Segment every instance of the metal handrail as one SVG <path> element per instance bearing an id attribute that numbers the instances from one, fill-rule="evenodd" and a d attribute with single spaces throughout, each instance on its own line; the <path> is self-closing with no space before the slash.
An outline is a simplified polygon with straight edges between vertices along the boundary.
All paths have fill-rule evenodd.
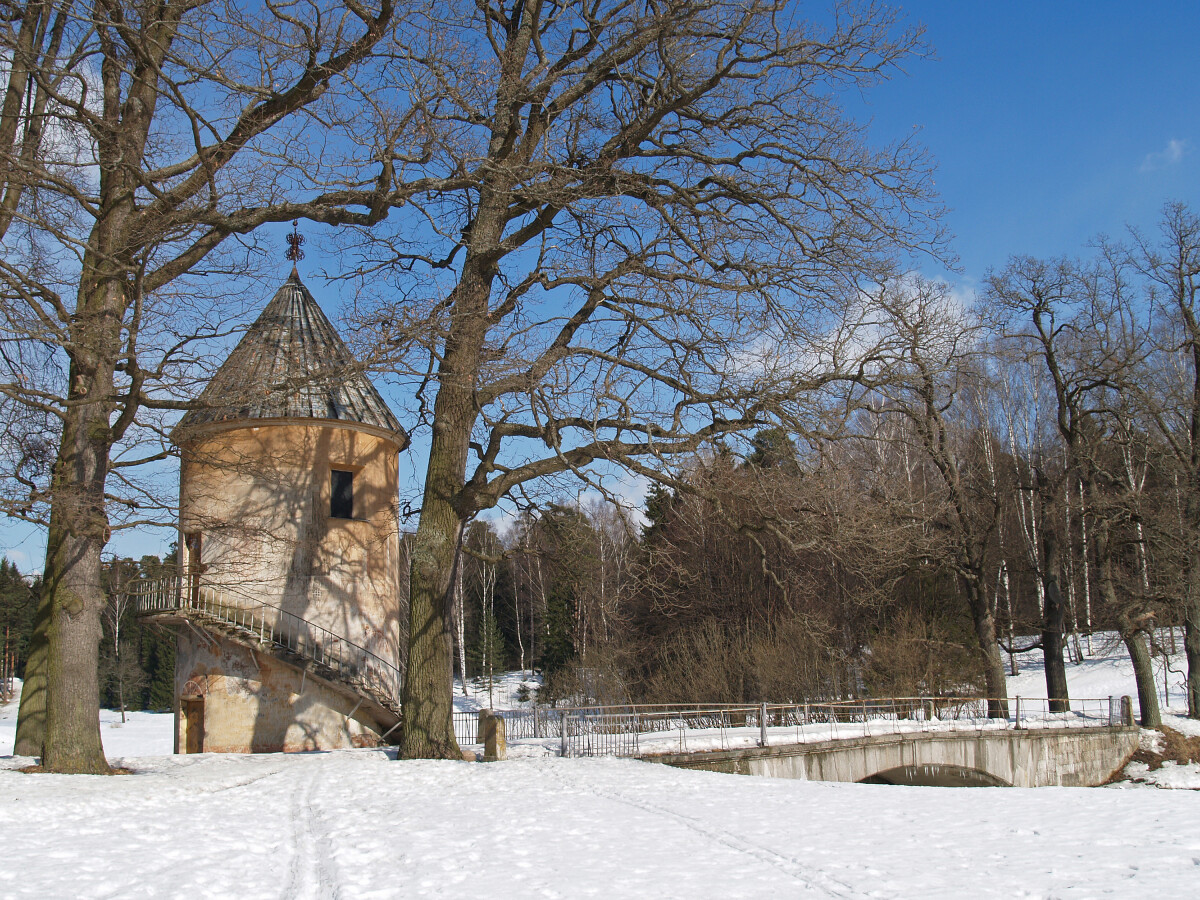
<path id="1" fill-rule="evenodd" d="M 712 704 L 600 706 L 503 710 L 493 712 L 505 720 L 507 740 L 558 739 L 562 756 L 637 755 L 645 751 L 643 743 L 647 735 L 677 736 L 680 750 L 687 750 L 687 735 L 719 733 L 722 749 L 729 745 L 729 733 L 741 728 L 763 746 L 783 728 L 796 729 L 796 740 L 824 739 L 824 726 L 829 726 L 829 738 L 838 738 L 838 726 L 861 725 L 843 738 L 916 731 L 1071 728 L 1103 727 L 1121 724 L 1126 718 L 1121 697 L 1071 699 L 1067 710 L 1052 709 L 1050 699 L 1012 697 L 1005 700 L 1010 710 L 1007 717 L 988 716 L 997 706 L 996 701 L 977 697 L 904 697 L 806 703 Z M 455 735 L 461 743 L 475 743 L 479 713 L 462 711 L 454 713 Z M 801 735 L 799 729 L 818 725 L 823 730 Z"/>
<path id="2" fill-rule="evenodd" d="M 386 707 L 399 715 L 402 684 L 402 674 L 399 668 L 361 645 L 273 604 L 258 600 L 233 599 L 209 586 L 191 582 L 188 576 L 168 575 L 160 578 L 130 583 L 128 587 L 139 613 L 189 611 L 210 617 L 254 635 L 263 643 L 269 643 L 316 663 L 333 672 L 341 680 L 366 690 Z"/>

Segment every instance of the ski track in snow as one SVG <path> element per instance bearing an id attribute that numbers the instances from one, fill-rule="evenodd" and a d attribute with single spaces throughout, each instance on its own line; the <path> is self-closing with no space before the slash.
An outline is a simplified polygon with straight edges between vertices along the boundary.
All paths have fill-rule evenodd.
<path id="1" fill-rule="evenodd" d="M 666 807 L 629 796 L 621 791 L 606 791 L 594 786 L 587 786 L 588 792 L 597 797 L 627 806 L 652 816 L 661 816 L 681 825 L 701 838 L 732 850 L 737 853 L 748 855 L 789 875 L 807 892 L 818 892 L 827 897 L 844 898 L 854 896 L 851 886 L 812 872 L 799 860 L 794 857 L 778 853 L 769 848 L 738 837 L 726 831 L 714 830 L 699 819 Z M 549 770 L 551 778 L 566 787 L 570 787 L 567 781 L 554 770 Z"/>
<path id="2" fill-rule="evenodd" d="M 289 821 L 291 834 L 289 842 L 290 857 L 287 869 L 287 880 L 280 895 L 280 900 L 312 900 L 316 898 L 333 896 L 334 881 L 330 877 L 325 864 L 325 852 L 319 839 L 315 823 L 319 814 L 315 805 L 316 795 L 315 789 L 320 770 L 315 766 L 308 766 L 313 770 L 291 792 L 291 803 Z"/>

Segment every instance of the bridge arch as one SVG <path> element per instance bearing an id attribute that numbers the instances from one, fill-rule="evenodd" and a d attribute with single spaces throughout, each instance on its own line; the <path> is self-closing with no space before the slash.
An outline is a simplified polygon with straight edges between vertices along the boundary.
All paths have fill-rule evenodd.
<path id="1" fill-rule="evenodd" d="M 1126 726 L 1095 726 L 1084 728 L 999 729 L 902 733 L 760 747 L 657 755 L 644 757 L 672 765 L 730 773 L 805 780 L 916 785 L 997 786 L 1033 787 L 1046 785 L 1079 786 L 1103 784 L 1137 750 L 1138 728 Z"/>
<path id="2" fill-rule="evenodd" d="M 1011 784 L 996 776 L 980 769 L 948 764 L 918 764 L 893 767 L 861 779 L 859 783 L 916 786 L 953 787 L 1011 787 Z"/>

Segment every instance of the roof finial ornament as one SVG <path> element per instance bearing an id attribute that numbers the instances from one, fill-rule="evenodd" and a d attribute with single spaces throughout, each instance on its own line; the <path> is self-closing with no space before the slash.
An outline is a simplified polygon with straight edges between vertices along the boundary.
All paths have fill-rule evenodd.
<path id="1" fill-rule="evenodd" d="M 285 237 L 289 247 L 285 254 L 286 258 L 293 262 L 293 274 L 298 274 L 296 265 L 305 255 L 301 247 L 306 239 L 298 232 L 298 219 L 293 219 L 293 232 Z"/>

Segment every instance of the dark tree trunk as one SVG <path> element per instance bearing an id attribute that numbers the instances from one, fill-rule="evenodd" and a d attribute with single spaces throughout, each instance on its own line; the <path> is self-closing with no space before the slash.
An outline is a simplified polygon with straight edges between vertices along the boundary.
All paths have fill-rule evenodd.
<path id="1" fill-rule="evenodd" d="M 1187 662 L 1186 690 L 1188 705 L 1188 717 L 1200 720 L 1200 604 L 1190 603 L 1185 613 L 1184 628 L 1184 645 Z"/>
<path id="2" fill-rule="evenodd" d="M 450 628 L 454 562 L 458 541 L 463 525 L 450 504 L 431 499 L 427 490 L 420 522 L 413 544 L 411 571 L 409 650 L 403 690 L 403 721 L 400 739 L 400 756 L 406 758 L 461 759 L 462 755 L 453 731 L 453 693 L 445 688 L 453 682 L 453 648 Z"/>
<path id="3" fill-rule="evenodd" d="M 109 537 L 105 489 L 114 434 L 127 426 L 133 411 L 125 409 L 114 424 L 114 370 L 120 355 L 122 313 L 126 302 L 123 271 L 98 270 L 90 253 L 85 258 L 72 334 L 74 345 L 68 376 L 68 395 L 58 453 L 51 481 L 51 511 L 39 614 L 46 622 L 45 662 L 39 676 L 44 678 L 45 713 L 42 762 L 47 770 L 63 773 L 107 774 L 110 770 L 103 753 L 99 724 L 98 664 L 105 599 L 101 581 L 101 552 Z M 21 708 L 18 729 L 32 747 L 37 740 L 39 710 L 36 704 Z M 107 231 L 98 226 L 91 236 L 97 245 L 105 247 Z"/>
<path id="4" fill-rule="evenodd" d="M 996 635 L 995 619 L 987 599 L 981 579 L 966 580 L 966 589 L 978 642 L 978 647 L 984 671 L 986 693 L 988 698 L 988 716 L 992 718 L 1008 718 L 1007 687 L 1004 665 Z"/>
<path id="5" fill-rule="evenodd" d="M 1043 531 L 1044 570 L 1043 574 L 1044 600 L 1042 639 L 1045 675 L 1050 712 L 1069 711 L 1069 696 L 1064 659 L 1064 631 L 1065 609 L 1060 587 L 1061 581 L 1061 552 L 1058 537 L 1052 528 L 1048 527 Z"/>
<path id="6" fill-rule="evenodd" d="M 47 617 L 47 646 L 45 667 L 46 701 L 43 765 L 49 771 L 72 774 L 107 774 L 110 770 L 103 753 L 99 721 L 98 661 L 104 596 L 101 581 L 101 551 L 107 540 L 107 519 L 104 506 L 104 485 L 107 473 L 109 425 L 106 405 L 81 399 L 80 404 L 70 408 L 55 469 L 48 544 L 39 615 Z M 72 367 L 73 383 L 85 387 L 95 382 Z"/>
<path id="7" fill-rule="evenodd" d="M 463 276 L 454 293 L 451 327 L 439 373 L 439 388 L 435 402 L 430 451 L 422 508 L 411 559 L 409 654 L 402 697 L 403 711 L 399 757 L 405 758 L 462 759 L 453 729 L 453 647 L 451 629 L 455 561 L 465 521 L 470 515 L 457 507 L 464 487 L 469 442 L 476 415 L 474 390 L 485 333 L 493 263 L 467 258 Z M 499 235 L 502 218 L 493 210 L 492 232 Z M 482 210 L 475 226 L 481 230 L 484 220 Z"/>
<path id="8" fill-rule="evenodd" d="M 1129 653 L 1133 666 L 1140 710 L 1139 724 L 1145 728 L 1157 729 L 1161 727 L 1161 718 L 1156 685 L 1152 665 L 1152 659 L 1146 636 L 1143 631 L 1129 627 L 1126 618 L 1122 617 L 1121 627 L 1123 640 Z"/>
<path id="9" fill-rule="evenodd" d="M 1184 628 L 1184 647 L 1187 664 L 1186 686 L 1188 717 L 1200 720 L 1200 485 L 1191 484 L 1186 505 L 1187 523 L 1189 538 L 1192 543 L 1185 579 Z M 1200 392 L 1200 375 L 1197 375 L 1197 385 Z"/>
<path id="10" fill-rule="evenodd" d="M 1151 656 L 1145 633 L 1131 615 L 1128 606 L 1122 605 L 1119 601 L 1112 573 L 1111 537 L 1108 522 L 1101 519 L 1095 527 L 1093 545 L 1096 558 L 1099 590 L 1105 608 L 1115 616 L 1121 637 L 1126 646 L 1134 671 L 1140 710 L 1140 723 L 1144 728 L 1160 728 L 1161 720 Z M 1092 510 L 1100 509 L 1098 502 L 1093 497 Z"/>

